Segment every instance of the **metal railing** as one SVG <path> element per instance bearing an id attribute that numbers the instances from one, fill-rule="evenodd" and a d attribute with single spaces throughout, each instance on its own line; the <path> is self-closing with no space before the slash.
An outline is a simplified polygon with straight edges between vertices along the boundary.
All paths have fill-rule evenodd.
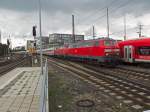
<path id="1" fill-rule="evenodd" d="M 49 108 L 48 97 L 48 69 L 47 58 L 45 64 L 45 65 L 43 69 L 43 74 L 41 74 L 42 76 L 42 85 L 41 89 L 40 102 L 40 112 L 49 112 Z"/>

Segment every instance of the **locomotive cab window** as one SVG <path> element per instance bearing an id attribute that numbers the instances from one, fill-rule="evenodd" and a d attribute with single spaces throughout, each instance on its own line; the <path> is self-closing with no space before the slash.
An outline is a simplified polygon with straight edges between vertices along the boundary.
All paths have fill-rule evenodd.
<path id="1" fill-rule="evenodd" d="M 105 40 L 104 43 L 105 46 L 114 46 L 116 43 L 116 41 L 112 40 Z"/>
<path id="2" fill-rule="evenodd" d="M 140 55 L 146 55 L 144 56 L 150 55 L 150 47 L 139 47 L 138 51 Z"/>

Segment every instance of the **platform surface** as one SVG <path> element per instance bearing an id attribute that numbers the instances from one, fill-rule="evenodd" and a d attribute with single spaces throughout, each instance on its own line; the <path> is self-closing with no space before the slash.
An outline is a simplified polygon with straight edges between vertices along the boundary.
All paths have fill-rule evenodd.
<path id="1" fill-rule="evenodd" d="M 39 110 L 40 97 L 41 89 L 42 77 L 40 74 L 40 68 L 38 67 L 33 68 L 35 67 L 30 68 L 27 67 L 23 68 L 19 68 L 15 69 L 8 73 L 0 77 L 0 112 L 38 112 Z"/>

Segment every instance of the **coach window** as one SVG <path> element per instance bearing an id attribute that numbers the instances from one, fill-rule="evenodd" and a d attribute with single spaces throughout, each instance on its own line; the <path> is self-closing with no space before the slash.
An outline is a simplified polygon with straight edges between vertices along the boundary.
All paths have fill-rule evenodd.
<path id="1" fill-rule="evenodd" d="M 140 47 L 139 50 L 139 54 L 142 55 L 150 55 L 150 47 Z"/>
<path id="2" fill-rule="evenodd" d="M 129 57 L 128 56 L 127 52 L 127 48 L 125 48 L 125 58 Z"/>
<path id="3" fill-rule="evenodd" d="M 133 49 L 129 48 L 130 49 L 129 52 L 129 58 L 132 58 L 131 50 Z"/>

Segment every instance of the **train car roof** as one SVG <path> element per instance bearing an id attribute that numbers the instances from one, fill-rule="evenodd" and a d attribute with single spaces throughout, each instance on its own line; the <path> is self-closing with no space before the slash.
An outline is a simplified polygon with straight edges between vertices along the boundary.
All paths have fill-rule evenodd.
<path id="1" fill-rule="evenodd" d="M 135 39 L 123 41 L 119 42 L 119 45 L 128 45 L 141 46 L 150 46 L 150 38 L 137 38 L 139 39 Z"/>

